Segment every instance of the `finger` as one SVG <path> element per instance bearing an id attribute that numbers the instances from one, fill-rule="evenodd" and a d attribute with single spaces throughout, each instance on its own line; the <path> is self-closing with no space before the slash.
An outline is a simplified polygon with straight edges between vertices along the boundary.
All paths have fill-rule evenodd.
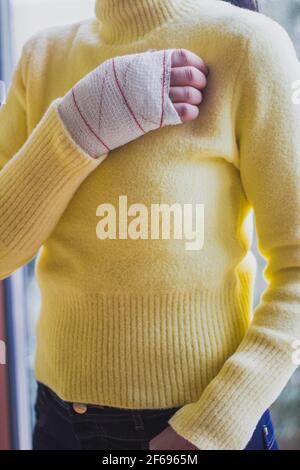
<path id="1" fill-rule="evenodd" d="M 171 87 L 170 90 L 170 97 L 172 102 L 175 103 L 188 103 L 194 105 L 199 105 L 202 101 L 202 93 L 197 89 L 193 87 L 185 86 L 187 87 Z"/>
<path id="2" fill-rule="evenodd" d="M 193 120 L 197 118 L 199 114 L 199 108 L 196 106 L 190 104 L 184 103 L 175 103 L 174 106 L 182 121 L 183 122 L 189 121 Z"/>
<path id="3" fill-rule="evenodd" d="M 205 75 L 199 70 L 192 66 L 186 66 L 184 67 L 173 68 L 171 71 L 171 86 L 192 86 L 196 88 L 201 89 L 205 88 L 207 84 L 207 80 Z"/>
<path id="4" fill-rule="evenodd" d="M 196 68 L 206 75 L 208 75 L 209 71 L 209 70 L 203 59 L 193 52 L 186 49 L 175 49 L 172 55 L 172 67 L 194 66 Z"/>

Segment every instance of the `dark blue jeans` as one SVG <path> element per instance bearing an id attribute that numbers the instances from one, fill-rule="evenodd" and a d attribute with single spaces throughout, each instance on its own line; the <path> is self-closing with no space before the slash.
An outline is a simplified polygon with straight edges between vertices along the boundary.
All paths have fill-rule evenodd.
<path id="1" fill-rule="evenodd" d="M 75 410 L 73 404 L 62 400 L 49 388 L 39 383 L 35 407 L 36 421 L 33 436 L 33 450 L 132 450 L 149 449 L 149 441 L 167 427 L 169 418 L 181 407 L 162 409 L 123 409 L 114 407 L 90 405 L 82 409 L 82 414 L 78 413 L 79 409 Z M 266 411 L 259 422 L 253 435 L 245 450 L 279 450 L 275 439 L 274 430 L 270 416 L 269 411 Z"/>

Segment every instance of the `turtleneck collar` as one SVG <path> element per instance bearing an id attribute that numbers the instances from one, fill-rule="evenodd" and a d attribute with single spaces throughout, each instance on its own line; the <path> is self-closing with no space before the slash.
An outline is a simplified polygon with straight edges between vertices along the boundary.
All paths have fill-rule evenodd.
<path id="1" fill-rule="evenodd" d="M 191 7 L 195 0 L 96 0 L 96 4 L 95 13 L 101 24 L 101 35 L 104 41 L 109 44 L 120 43 L 124 43 L 137 40 L 141 38 L 151 31 L 166 23 L 188 11 L 192 11 Z"/>

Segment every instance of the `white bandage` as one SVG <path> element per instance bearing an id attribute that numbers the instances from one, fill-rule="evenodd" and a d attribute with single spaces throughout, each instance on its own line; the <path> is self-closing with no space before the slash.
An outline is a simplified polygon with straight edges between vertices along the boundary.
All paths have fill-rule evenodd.
<path id="1" fill-rule="evenodd" d="M 142 53 L 120 56 L 107 60 L 83 78 L 65 95 L 59 106 L 59 111 L 66 127 L 76 142 L 88 153 L 93 157 L 98 157 L 135 139 L 152 130 L 169 125 L 176 125 L 182 122 L 169 96 L 170 86 L 171 64 L 172 49 L 156 51 L 149 51 Z"/>

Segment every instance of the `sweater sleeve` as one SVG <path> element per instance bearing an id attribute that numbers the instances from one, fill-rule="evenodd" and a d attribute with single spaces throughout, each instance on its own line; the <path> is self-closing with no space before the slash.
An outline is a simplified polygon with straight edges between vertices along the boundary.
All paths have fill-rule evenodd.
<path id="1" fill-rule="evenodd" d="M 26 112 L 27 108 L 26 97 L 26 83 L 24 69 L 28 59 L 24 48 L 23 55 L 16 68 L 6 102 L 0 109 L 0 230 L 0 278 L 6 277 L 22 265 L 32 259 L 40 247 L 50 235 L 75 192 L 83 181 L 103 160 L 107 155 L 97 159 L 93 159 L 79 147 L 75 143 L 65 128 L 58 112 L 59 98 L 51 104 L 34 130 L 27 136 Z"/>
<path id="2" fill-rule="evenodd" d="M 285 30 L 269 19 L 266 27 L 257 29 L 248 41 L 236 83 L 234 111 L 236 135 L 240 157 L 240 174 L 245 193 L 255 213 L 259 247 L 260 252 L 267 261 L 264 276 L 268 284 L 255 311 L 251 324 L 237 350 L 225 363 L 218 374 L 206 388 L 198 401 L 186 405 L 179 409 L 168 422 L 176 432 L 202 450 L 241 450 L 245 448 L 252 435 L 259 420 L 264 412 L 278 397 L 297 367 L 295 359 L 295 341 L 300 339 L 300 105 L 293 103 L 293 85 L 300 77 L 300 65 L 291 41 Z"/>

